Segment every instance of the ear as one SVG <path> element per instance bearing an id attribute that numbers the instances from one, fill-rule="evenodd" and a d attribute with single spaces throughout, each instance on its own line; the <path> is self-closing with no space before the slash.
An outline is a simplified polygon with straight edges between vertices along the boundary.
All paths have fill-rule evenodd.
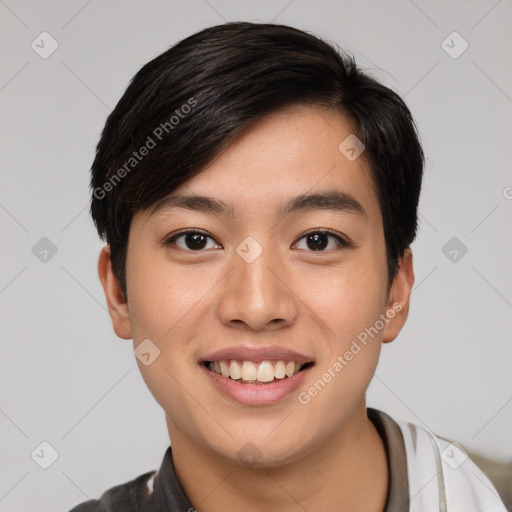
<path id="1" fill-rule="evenodd" d="M 123 339 L 132 339 L 132 331 L 127 302 L 124 297 L 119 282 L 114 273 L 111 258 L 110 247 L 106 244 L 100 251 L 98 263 L 98 273 L 105 295 L 109 313 L 112 321 L 113 328 L 117 336 Z"/>
<path id="2" fill-rule="evenodd" d="M 383 333 L 383 342 L 386 343 L 393 341 L 398 335 L 405 323 L 408 315 L 410 294 L 414 283 L 413 256 L 410 249 L 406 248 L 402 256 L 399 261 L 399 269 L 391 284 L 386 311 L 386 317 L 387 321 Z"/>

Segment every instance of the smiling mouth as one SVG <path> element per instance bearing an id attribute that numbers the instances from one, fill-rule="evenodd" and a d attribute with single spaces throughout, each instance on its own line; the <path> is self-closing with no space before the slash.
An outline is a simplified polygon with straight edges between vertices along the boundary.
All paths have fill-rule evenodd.
<path id="1" fill-rule="evenodd" d="M 267 384 L 292 377 L 292 376 L 313 366 L 314 362 L 298 363 L 294 361 L 275 361 L 265 360 L 259 363 L 255 363 L 251 361 L 233 360 L 207 361 L 203 362 L 204 366 L 209 370 L 223 377 L 237 382 L 243 384 L 251 384 L 256 385 Z"/>

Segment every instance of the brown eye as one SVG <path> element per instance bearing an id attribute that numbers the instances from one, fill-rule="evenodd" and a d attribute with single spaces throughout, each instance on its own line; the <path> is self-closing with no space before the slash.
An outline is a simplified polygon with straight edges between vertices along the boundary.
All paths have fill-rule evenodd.
<path id="1" fill-rule="evenodd" d="M 183 231 L 174 235 L 165 241 L 165 245 L 170 246 L 175 245 L 181 249 L 182 249 L 194 252 L 198 252 L 204 249 L 210 249 L 220 247 L 215 242 L 212 247 L 211 244 L 208 248 L 208 240 L 214 241 L 212 237 L 200 231 L 191 231 Z"/>
<path id="2" fill-rule="evenodd" d="M 353 246 L 353 244 L 339 235 L 326 230 L 318 231 L 319 230 L 310 232 L 303 236 L 300 240 L 305 240 L 305 247 L 298 247 L 302 249 L 319 252 L 328 252 L 325 250 L 335 249 L 339 249 Z"/>

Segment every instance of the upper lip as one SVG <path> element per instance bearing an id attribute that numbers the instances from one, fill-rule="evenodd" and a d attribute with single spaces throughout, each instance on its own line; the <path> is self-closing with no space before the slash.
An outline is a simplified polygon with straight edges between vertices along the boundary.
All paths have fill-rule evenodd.
<path id="1" fill-rule="evenodd" d="M 282 361 L 292 361 L 303 364 L 305 363 L 314 362 L 314 358 L 283 347 L 276 346 L 256 347 L 240 346 L 238 347 L 231 347 L 219 350 L 208 355 L 200 359 L 200 364 L 208 361 L 212 362 L 224 360 L 232 360 L 251 361 L 255 363 L 267 360 Z"/>

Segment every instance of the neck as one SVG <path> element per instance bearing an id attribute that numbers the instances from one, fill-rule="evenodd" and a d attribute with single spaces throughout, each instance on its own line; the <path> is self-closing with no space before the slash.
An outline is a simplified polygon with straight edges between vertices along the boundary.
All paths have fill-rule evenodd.
<path id="1" fill-rule="evenodd" d="M 196 444 L 184 433 L 169 424 L 173 448 L 173 462 L 178 479 L 192 504 L 201 512 L 223 512 L 227 509 L 258 511 L 279 510 L 284 512 L 302 510 L 310 512 L 332 510 L 358 512 L 383 512 L 387 495 L 389 478 L 386 453 L 382 440 L 372 422 L 367 417 L 364 401 L 354 413 L 346 425 L 307 455 L 291 463 L 277 467 L 261 468 L 244 467 Z"/>

